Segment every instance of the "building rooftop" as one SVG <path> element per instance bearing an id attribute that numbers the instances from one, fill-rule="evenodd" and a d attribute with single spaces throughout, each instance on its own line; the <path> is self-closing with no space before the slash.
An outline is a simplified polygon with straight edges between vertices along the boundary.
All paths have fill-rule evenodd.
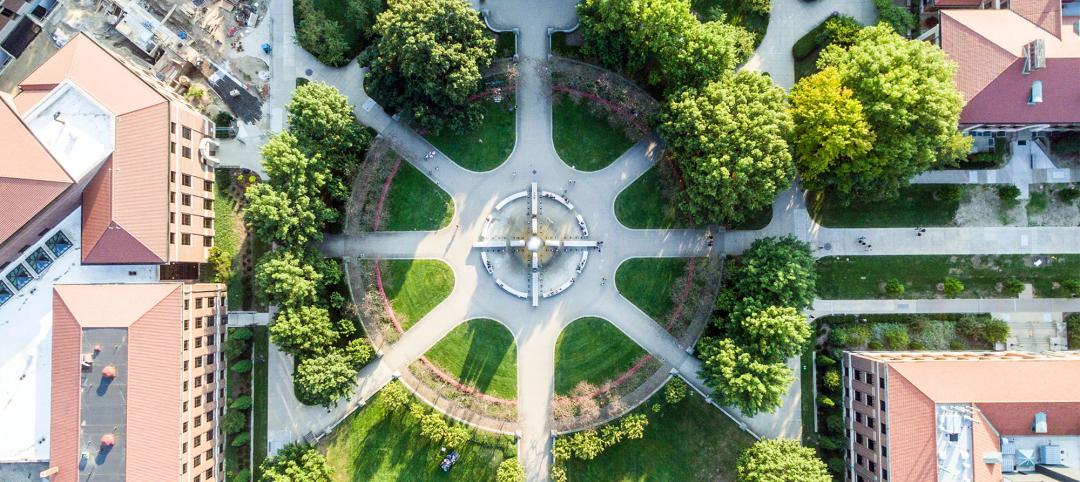
<path id="1" fill-rule="evenodd" d="M 180 418 L 180 348 L 182 291 L 180 283 L 55 285 L 53 289 L 52 389 L 50 424 L 50 466 L 59 469 L 52 482 L 73 482 L 93 473 L 93 480 L 169 480 L 179 474 L 180 438 L 176 436 Z M 112 446 L 101 439 L 104 435 L 112 435 Z M 105 371 L 111 367 L 116 377 L 109 379 Z"/>
<path id="2" fill-rule="evenodd" d="M 24 120 L 34 134 L 73 179 L 79 180 L 102 163 L 114 149 L 115 129 L 114 116 L 71 82 L 65 81 L 53 90 L 24 115 Z"/>

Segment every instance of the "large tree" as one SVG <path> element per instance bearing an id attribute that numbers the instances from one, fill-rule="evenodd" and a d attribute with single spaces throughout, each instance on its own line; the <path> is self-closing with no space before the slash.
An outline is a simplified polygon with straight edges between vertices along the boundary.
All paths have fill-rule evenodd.
<path id="1" fill-rule="evenodd" d="M 699 88 L 729 72 L 752 54 L 754 46 L 754 37 L 752 33 L 738 26 L 716 21 L 704 23 L 695 23 L 674 41 L 660 47 L 658 51 L 660 62 L 660 79 L 670 92 L 677 91 L 686 87 Z"/>
<path id="2" fill-rule="evenodd" d="M 273 303 L 294 306 L 310 303 L 316 300 L 319 285 L 322 275 L 292 252 L 284 249 L 280 249 L 267 255 L 257 264 L 254 278 L 255 284 Z"/>
<path id="3" fill-rule="evenodd" d="M 378 39 L 364 54 L 370 69 L 366 85 L 370 93 L 389 109 L 402 112 L 413 119 L 422 127 L 437 130 L 448 128 L 455 131 L 466 131 L 478 124 L 482 117 L 481 110 L 468 99 L 482 88 L 481 71 L 489 66 L 495 53 L 495 42 L 488 34 L 478 12 L 464 0 L 389 0 L 387 10 L 379 15 L 375 27 Z"/>
<path id="4" fill-rule="evenodd" d="M 334 470 L 328 465 L 326 459 L 315 448 L 305 444 L 290 443 L 280 449 L 276 455 L 265 459 L 260 466 L 262 474 L 261 482 L 330 482 Z"/>
<path id="5" fill-rule="evenodd" d="M 841 85 L 851 90 L 854 98 L 858 100 L 875 139 L 871 150 L 861 155 L 845 156 L 830 169 L 831 184 L 845 200 L 895 198 L 912 177 L 931 168 L 955 161 L 970 151 L 970 139 L 963 136 L 956 129 L 964 100 L 955 85 L 955 64 L 936 46 L 930 43 L 903 38 L 885 24 L 859 30 L 851 46 L 831 45 L 821 53 L 817 66 L 823 70 L 833 68 L 839 76 Z"/>
<path id="6" fill-rule="evenodd" d="M 707 385 L 715 390 L 718 399 L 722 404 L 736 406 L 745 416 L 753 416 L 762 412 L 771 412 L 780 406 L 793 378 L 791 371 L 783 362 L 767 362 L 739 347 L 733 339 L 709 337 L 702 340 L 699 344 L 699 356 L 704 363 L 700 374 Z"/>
<path id="7" fill-rule="evenodd" d="M 335 329 L 328 312 L 325 308 L 310 306 L 288 306 L 278 312 L 270 326 L 269 330 L 271 340 L 284 351 L 295 356 L 305 357 L 327 353 L 340 338 L 339 334 Z"/>
<path id="8" fill-rule="evenodd" d="M 799 313 L 795 308 L 771 306 L 759 311 L 756 311 L 741 319 L 740 328 L 735 336 L 742 347 L 759 355 L 763 360 L 781 362 L 800 353 L 811 333 L 810 327 L 805 316 Z"/>
<path id="9" fill-rule="evenodd" d="M 839 73 L 835 68 L 830 67 L 799 81 L 791 91 L 791 110 L 794 123 L 793 143 L 795 158 L 800 178 L 804 185 L 812 189 L 820 189 L 827 180 L 826 175 L 841 158 L 855 158 L 865 155 L 873 147 L 874 136 L 864 115 L 862 105 L 854 96 L 852 90 L 842 85 Z"/>
<path id="10" fill-rule="evenodd" d="M 810 306 L 815 298 L 817 274 L 814 268 L 814 259 L 807 244 L 790 235 L 778 238 L 769 237 L 756 240 L 728 270 L 725 282 L 726 287 L 718 299 L 718 308 L 736 319 L 771 306 L 790 307 L 800 311 Z"/>
<path id="11" fill-rule="evenodd" d="M 309 405 L 321 405 L 329 407 L 335 405 L 341 398 L 349 396 L 353 390 L 357 371 L 352 359 L 346 354 L 340 350 L 333 350 L 323 355 L 303 358 L 298 365 L 294 378 L 298 400 Z"/>
<path id="12" fill-rule="evenodd" d="M 327 188 L 332 197 L 340 201 L 347 199 L 349 194 L 348 183 L 355 175 L 365 149 L 371 138 L 371 131 L 358 123 L 349 100 L 336 88 L 321 82 L 310 82 L 296 89 L 287 107 L 289 131 L 296 139 L 296 146 L 308 157 L 320 156 L 330 173 L 326 178 Z M 371 3 L 364 0 L 357 0 L 351 3 L 362 4 Z"/>
<path id="13" fill-rule="evenodd" d="M 759 73 L 741 72 L 737 74 L 726 74 L 701 89 L 689 89 L 674 97 L 664 108 L 658 130 L 681 171 L 685 184 L 683 208 L 699 222 L 739 222 L 745 214 L 770 206 L 776 193 L 790 186 L 794 171 L 792 159 L 786 139 L 793 128 L 784 91 L 773 83 L 769 77 Z"/>
<path id="14" fill-rule="evenodd" d="M 788 439 L 762 439 L 742 453 L 739 458 L 737 468 L 737 481 L 742 482 L 828 482 L 832 480 L 826 466 L 816 455 L 814 449 L 800 445 L 799 441 Z"/>
<path id="15" fill-rule="evenodd" d="M 323 202 L 322 195 L 329 175 L 319 156 L 306 156 L 297 145 L 297 138 L 286 131 L 269 139 L 262 149 L 263 166 L 269 177 L 269 182 L 258 184 L 248 189 L 245 194 L 249 205 L 245 212 L 245 219 L 252 224 L 256 234 L 286 247 L 299 248 L 322 239 L 323 225 L 337 219 L 338 213 Z"/>

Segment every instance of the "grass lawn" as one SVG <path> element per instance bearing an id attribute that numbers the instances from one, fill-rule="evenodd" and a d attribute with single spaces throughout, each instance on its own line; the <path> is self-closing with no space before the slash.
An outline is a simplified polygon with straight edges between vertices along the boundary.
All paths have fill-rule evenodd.
<path id="1" fill-rule="evenodd" d="M 426 353 L 426 357 L 434 364 L 444 371 L 456 377 L 459 381 L 477 389 L 486 394 L 510 400 L 516 399 L 516 346 L 512 334 L 500 323 L 487 319 L 473 319 L 458 326 Z"/>
<path id="2" fill-rule="evenodd" d="M 808 210 L 813 218 L 825 227 L 885 227 L 952 226 L 960 200 L 940 201 L 936 198 L 942 189 L 949 189 L 949 185 L 915 184 L 901 190 L 899 197 L 892 200 L 873 202 L 853 201 L 849 206 L 843 206 L 837 199 L 834 193 L 811 192 L 808 196 Z M 968 188 L 965 186 L 959 186 L 962 191 Z"/>
<path id="3" fill-rule="evenodd" d="M 449 266 L 442 261 L 432 260 L 383 260 L 383 274 L 385 292 L 403 329 L 407 330 L 447 297 L 452 290 L 454 283 L 454 275 Z"/>
<path id="4" fill-rule="evenodd" d="M 691 0 L 691 9 L 704 20 L 712 20 L 711 12 L 720 11 L 725 14 L 727 23 L 740 26 L 755 34 L 756 38 L 755 47 L 761 43 L 768 27 L 769 14 L 745 13 L 739 7 L 741 0 Z"/>
<path id="5" fill-rule="evenodd" d="M 218 172 L 220 176 L 215 176 L 214 189 L 215 201 L 213 205 L 214 209 L 214 243 L 217 248 L 228 256 L 233 262 L 233 274 L 227 286 L 228 292 L 227 306 L 230 311 L 238 311 L 244 309 L 244 304 L 249 294 L 246 288 L 250 284 L 250 280 L 246 283 L 239 269 L 239 257 L 245 235 L 243 222 L 240 213 L 236 211 L 237 207 L 231 198 L 227 197 L 224 191 L 227 185 L 232 183 L 232 178 L 223 182 L 221 178 L 234 175 L 234 171 L 223 169 Z"/>
<path id="6" fill-rule="evenodd" d="M 627 227 L 638 229 L 661 229 L 689 227 L 689 223 L 684 217 L 677 215 L 676 207 L 664 194 L 666 186 L 660 170 L 654 166 L 632 183 L 617 196 L 615 203 L 615 212 L 618 220 Z"/>
<path id="7" fill-rule="evenodd" d="M 615 275 L 616 286 L 621 294 L 659 323 L 665 323 L 668 315 L 673 309 L 675 304 L 672 293 L 674 282 L 684 277 L 689 258 L 634 258 L 626 261 L 619 266 Z"/>
<path id="8" fill-rule="evenodd" d="M 552 109 L 553 127 L 553 140 L 557 153 L 566 164 L 583 171 L 596 171 L 608 166 L 617 158 L 634 145 L 634 141 L 626 137 L 622 129 L 609 123 L 607 119 L 593 113 L 585 100 L 575 101 L 564 95 L 556 95 Z"/>
<path id="9" fill-rule="evenodd" d="M 253 371 L 254 375 L 253 418 L 253 432 L 252 437 L 254 453 L 253 460 L 254 473 L 253 480 L 257 480 L 259 473 L 258 468 L 266 456 L 268 421 L 268 348 L 269 344 L 268 335 L 268 328 L 264 326 L 253 327 L 254 335 L 253 339 L 254 361 Z"/>
<path id="10" fill-rule="evenodd" d="M 573 322 L 561 333 L 555 348 L 555 393 L 561 395 L 567 395 L 579 382 L 586 381 L 596 387 L 616 377 L 630 368 L 646 353 L 642 348 L 606 320 L 593 317 L 586 317 Z"/>
<path id="11" fill-rule="evenodd" d="M 1049 255 L 1039 268 L 1031 264 L 1033 257 L 1024 255 L 964 256 L 933 255 L 929 256 L 862 256 L 821 258 L 815 264 L 818 275 L 817 288 L 818 296 L 825 299 L 868 299 L 893 297 L 879 290 L 879 285 L 889 279 L 896 278 L 905 284 L 905 291 L 902 297 L 910 299 L 931 297 L 938 294 L 936 287 L 947 275 L 959 279 L 966 287 L 960 298 L 988 298 L 1006 296 L 996 291 L 995 284 L 1014 276 L 1023 282 L 1033 284 L 1037 297 L 1068 297 L 1062 289 L 1052 290 L 1052 283 L 1080 277 L 1080 255 Z"/>
<path id="12" fill-rule="evenodd" d="M 461 481 L 494 481 L 498 464 L 505 458 L 514 456 L 513 437 L 480 434 L 471 429 L 473 440 L 458 450 L 460 458 L 449 473 L 444 473 L 438 468 L 441 460 L 440 446 L 421 436 L 419 423 L 409 417 L 404 409 L 392 414 L 381 400 L 381 394 L 376 394 L 365 407 L 354 412 L 333 431 L 320 445 L 320 449 L 325 453 L 328 463 L 334 470 L 333 481 L 340 482 L 460 480 Z"/>
<path id="13" fill-rule="evenodd" d="M 487 100 L 481 101 L 485 118 L 477 129 L 462 136 L 447 130 L 437 135 L 428 135 L 427 140 L 444 154 L 464 168 L 475 171 L 489 171 L 499 166 L 508 158 L 514 147 L 516 132 L 516 115 L 512 108 L 515 103 L 505 100 L 498 104 Z"/>
<path id="14" fill-rule="evenodd" d="M 407 162 L 402 162 L 398 171 L 394 177 L 387 200 L 385 224 L 383 228 L 388 231 L 436 230 L 448 225 L 453 215 L 453 203 L 450 196 L 416 168 Z"/>
<path id="15" fill-rule="evenodd" d="M 618 481 L 627 482 L 650 481 L 695 481 L 726 482 L 735 480 L 737 457 L 755 441 L 750 435 L 740 430 L 733 421 L 691 390 L 691 395 L 677 405 L 665 405 L 660 413 L 648 412 L 649 422 L 642 439 L 623 441 L 613 446 L 591 461 L 572 459 L 568 464 L 567 472 L 570 481 Z M 662 400 L 662 392 L 638 408 L 636 412 L 643 412 L 654 403 Z"/>

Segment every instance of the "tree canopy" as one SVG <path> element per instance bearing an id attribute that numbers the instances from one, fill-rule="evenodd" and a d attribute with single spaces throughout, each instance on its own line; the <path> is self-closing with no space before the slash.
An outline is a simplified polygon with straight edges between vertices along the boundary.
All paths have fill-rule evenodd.
<path id="1" fill-rule="evenodd" d="M 784 90 L 773 84 L 769 77 L 759 73 L 741 72 L 736 74 L 726 74 L 701 89 L 688 89 L 673 98 L 664 108 L 658 130 L 681 171 L 685 184 L 685 209 L 699 222 L 738 222 L 744 218 L 744 213 L 756 211 L 770 205 L 776 193 L 789 187 L 795 172 L 786 138 L 790 135 L 792 124 L 787 108 Z"/>
<path id="2" fill-rule="evenodd" d="M 315 448 L 306 444 L 290 443 L 280 449 L 276 455 L 265 459 L 260 466 L 262 474 L 262 482 L 331 482 L 333 470 L 327 463 L 324 456 L 319 453 Z"/>
<path id="3" fill-rule="evenodd" d="M 490 65 L 495 53 L 495 41 L 489 37 L 478 12 L 464 0 L 389 0 L 387 9 L 378 16 L 374 29 L 379 39 L 363 54 L 371 72 L 365 86 L 371 95 L 391 111 L 399 111 L 415 120 L 421 127 L 438 131 L 445 128 L 460 132 L 468 130 L 478 124 L 483 116 L 478 106 L 470 103 L 469 98 L 481 89 L 481 72 Z"/>
<path id="4" fill-rule="evenodd" d="M 359 124 L 347 97 L 334 87 L 321 82 L 310 82 L 296 88 L 287 107 L 289 131 L 296 139 L 296 146 L 308 157 L 320 156 L 332 175 L 326 176 L 326 186 L 332 197 L 340 201 L 346 200 L 349 195 L 348 183 L 356 173 L 364 151 L 372 137 L 371 130 L 363 127 Z M 365 5 L 370 2 L 357 0 L 349 4 Z"/>
<path id="5" fill-rule="evenodd" d="M 732 339 L 711 337 L 702 340 L 699 344 L 699 357 L 704 362 L 701 374 L 706 384 L 715 390 L 719 401 L 724 404 L 735 406 L 746 416 L 753 416 L 761 412 L 772 412 L 782 404 L 782 399 L 793 379 L 792 373 L 783 362 L 770 363 L 741 348 Z"/>
<path id="6" fill-rule="evenodd" d="M 763 360 L 772 361 L 782 361 L 799 353 L 811 334 L 810 326 L 805 316 L 792 307 L 783 307 L 771 306 L 762 310 L 754 312 L 741 319 L 741 328 L 738 332 L 740 345 L 751 351 L 760 355 Z"/>
<path id="7" fill-rule="evenodd" d="M 803 79 L 795 85 L 791 92 L 791 110 L 794 123 L 793 146 L 800 177 L 806 186 L 816 187 L 826 182 L 825 176 L 841 158 L 854 158 L 865 155 L 873 147 L 874 136 L 863 112 L 862 105 L 854 96 L 852 90 L 841 85 L 839 73 L 831 67 Z"/>
<path id="8" fill-rule="evenodd" d="M 758 239 L 745 251 L 736 263 L 731 263 L 726 276 L 725 289 L 718 300 L 718 308 L 736 317 L 764 309 L 770 306 L 791 307 L 800 311 L 810 306 L 815 298 L 817 274 L 814 268 L 814 259 L 807 244 L 790 235 L 777 238 L 773 237 Z"/>
<path id="9" fill-rule="evenodd" d="M 305 262 L 291 251 L 280 249 L 269 254 L 256 265 L 254 283 L 272 302 L 293 306 L 314 302 L 318 292 L 318 285 L 323 277 L 313 267 Z"/>
<path id="10" fill-rule="evenodd" d="M 846 155 L 835 161 L 824 178 L 845 200 L 894 198 L 912 177 L 933 167 L 950 163 L 963 156 L 970 150 L 971 141 L 956 130 L 964 100 L 954 84 L 955 65 L 935 44 L 903 38 L 885 24 L 859 30 L 851 46 L 832 44 L 822 51 L 818 63 L 821 72 L 804 81 L 804 88 L 820 89 L 817 95 L 841 99 L 843 94 L 828 77 L 839 75 L 839 85 L 850 90 L 853 98 L 860 104 L 873 137 L 872 147 L 866 152 Z M 831 131 L 853 127 L 851 101 L 844 100 L 846 115 L 835 116 L 836 125 L 822 122 L 804 123 L 801 133 L 813 139 L 833 139 Z"/>
<path id="11" fill-rule="evenodd" d="M 322 194 L 329 176 L 318 155 L 308 157 L 298 147 L 297 138 L 286 131 L 270 138 L 263 148 L 263 167 L 270 178 L 268 182 L 256 184 L 248 189 L 245 194 L 248 203 L 244 219 L 251 223 L 256 234 L 287 247 L 300 247 L 322 240 L 322 226 L 337 219 L 338 213 L 323 201 Z"/>
<path id="12" fill-rule="evenodd" d="M 742 482 L 828 482 L 832 480 L 826 466 L 816 455 L 814 449 L 800 445 L 799 441 L 788 439 L 761 439 L 739 456 L 737 468 L 737 481 Z"/>
<path id="13" fill-rule="evenodd" d="M 302 358 L 296 369 L 295 379 L 296 395 L 301 402 L 310 405 L 334 406 L 342 397 L 347 397 L 352 393 L 357 372 L 352 359 L 342 351 L 334 349 L 324 355 Z"/>
<path id="14" fill-rule="evenodd" d="M 279 311 L 269 328 L 271 340 L 284 351 L 295 356 L 302 357 L 327 353 L 340 338 L 332 323 L 328 312 L 324 307 L 309 306 L 288 306 Z"/>

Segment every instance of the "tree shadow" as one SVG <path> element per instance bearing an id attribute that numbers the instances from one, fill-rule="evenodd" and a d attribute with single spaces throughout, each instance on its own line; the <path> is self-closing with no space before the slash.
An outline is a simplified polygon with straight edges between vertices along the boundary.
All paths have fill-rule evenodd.
<path id="1" fill-rule="evenodd" d="M 469 320 L 467 327 L 468 333 L 471 339 L 469 349 L 464 360 L 459 378 L 462 383 L 468 384 L 485 393 L 495 378 L 502 362 L 510 351 L 514 348 L 514 342 L 508 330 L 496 322 L 487 320 Z"/>

